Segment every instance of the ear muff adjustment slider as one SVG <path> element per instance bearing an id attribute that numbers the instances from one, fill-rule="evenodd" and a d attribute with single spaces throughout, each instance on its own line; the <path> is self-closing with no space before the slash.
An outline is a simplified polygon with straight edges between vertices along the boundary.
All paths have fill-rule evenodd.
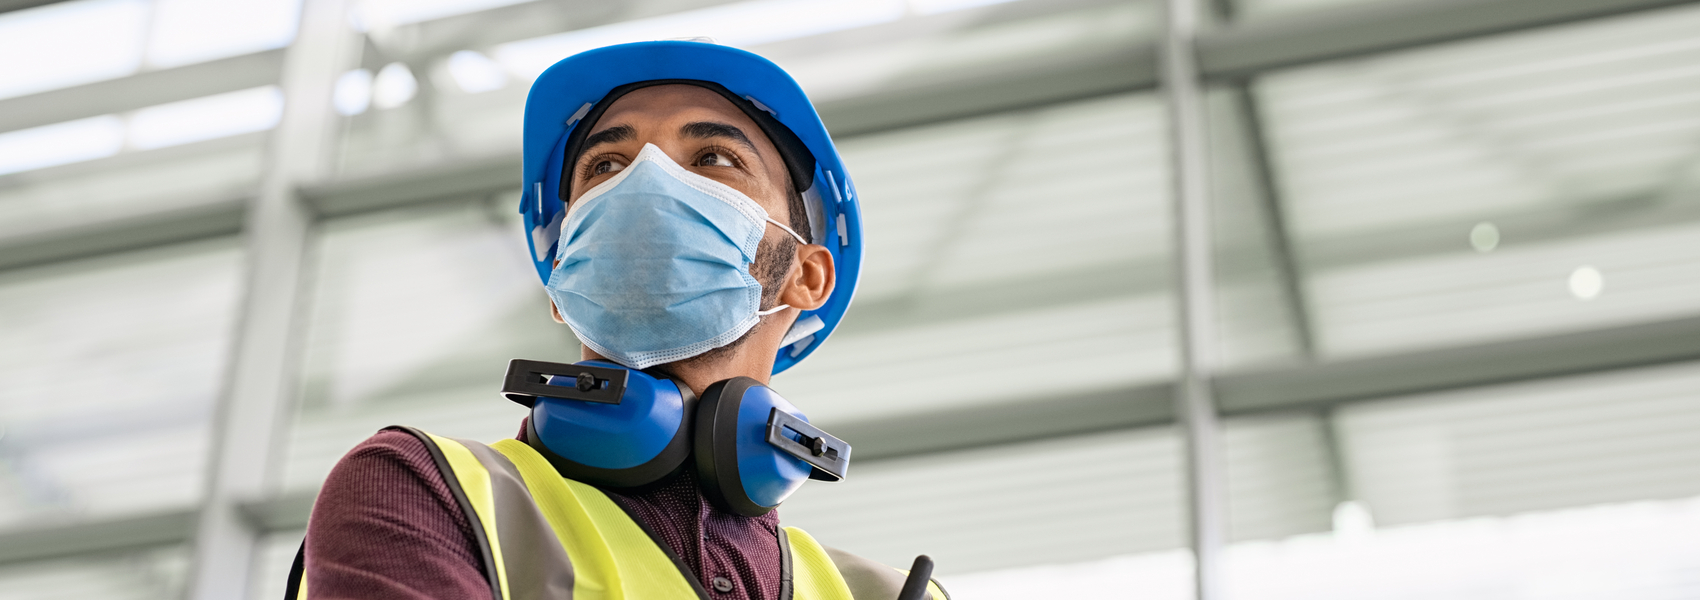
<path id="1" fill-rule="evenodd" d="M 501 392 L 510 400 L 528 407 L 534 406 L 537 398 L 542 397 L 585 401 L 609 404 L 619 404 L 626 390 L 629 372 L 622 369 L 582 364 L 570 365 L 513 358 L 510 363 Z"/>
<path id="2" fill-rule="evenodd" d="M 809 478 L 826 481 L 840 481 L 846 476 L 851 446 L 842 440 L 831 435 L 799 418 L 776 407 L 770 410 L 766 436 L 767 442 L 779 450 L 806 462 L 813 468 Z"/>

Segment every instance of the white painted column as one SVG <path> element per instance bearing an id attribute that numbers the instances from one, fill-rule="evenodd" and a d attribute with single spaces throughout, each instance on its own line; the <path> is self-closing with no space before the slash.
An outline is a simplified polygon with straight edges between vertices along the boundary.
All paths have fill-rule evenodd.
<path id="1" fill-rule="evenodd" d="M 344 0 L 305 0 L 296 42 L 287 50 L 281 83 L 286 103 L 280 125 L 272 132 L 259 194 L 247 208 L 244 225 L 247 279 L 230 362 L 214 417 L 205 491 L 194 537 L 194 560 L 187 592 L 194 600 L 229 600 L 247 597 L 261 531 L 241 511 L 242 502 L 257 499 L 268 491 L 273 464 L 293 414 L 303 322 L 302 272 L 314 217 L 298 195 L 297 186 L 323 176 L 335 124 L 331 98 L 336 76 L 356 58 L 358 35 L 349 29 Z"/>
<path id="2" fill-rule="evenodd" d="M 1216 355 L 1215 304 L 1206 122 L 1195 46 L 1200 12 L 1197 0 L 1165 0 L 1165 19 L 1160 46 L 1160 80 L 1168 111 L 1171 154 L 1173 158 L 1177 327 L 1179 336 L 1180 370 L 1175 389 L 1175 410 L 1182 428 L 1187 469 L 1190 543 L 1195 557 L 1196 599 L 1222 600 L 1221 560 L 1226 534 L 1225 488 L 1218 439 L 1219 423 L 1213 399 L 1212 380 Z"/>

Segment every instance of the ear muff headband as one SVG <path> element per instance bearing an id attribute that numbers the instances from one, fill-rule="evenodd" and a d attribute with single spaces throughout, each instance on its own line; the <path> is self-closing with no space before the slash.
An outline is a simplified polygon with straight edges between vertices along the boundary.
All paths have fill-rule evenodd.
<path id="1" fill-rule="evenodd" d="M 759 516 L 772 510 L 809 479 L 836 481 L 844 476 L 851 450 L 848 444 L 808 424 L 806 416 L 771 389 L 748 377 L 737 377 L 710 385 L 699 402 L 687 387 L 667 379 L 602 361 L 587 361 L 572 365 L 516 360 L 511 365 L 502 393 L 516 402 L 533 407 L 526 431 L 527 442 L 548 460 L 563 476 L 594 485 L 623 489 L 638 488 L 663 480 L 692 463 L 701 490 L 712 503 L 727 511 L 746 516 Z"/>

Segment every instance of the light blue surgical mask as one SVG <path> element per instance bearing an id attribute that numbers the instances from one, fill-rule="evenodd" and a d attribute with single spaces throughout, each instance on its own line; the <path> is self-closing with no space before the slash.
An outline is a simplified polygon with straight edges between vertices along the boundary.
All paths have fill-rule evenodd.
<path id="1" fill-rule="evenodd" d="M 762 285 L 748 272 L 769 222 L 806 244 L 794 231 L 772 219 L 762 207 L 740 191 L 682 168 L 655 146 L 647 143 L 630 165 L 609 180 L 589 190 L 571 206 L 562 225 L 557 260 L 545 288 L 562 316 L 582 342 L 599 354 L 635 370 L 692 357 L 737 340 L 757 324 L 762 316 L 785 309 L 786 304 L 760 311 Z"/>

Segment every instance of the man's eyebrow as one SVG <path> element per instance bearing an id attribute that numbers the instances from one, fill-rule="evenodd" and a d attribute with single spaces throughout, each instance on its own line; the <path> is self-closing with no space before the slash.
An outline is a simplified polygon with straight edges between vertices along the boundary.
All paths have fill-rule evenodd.
<path id="1" fill-rule="evenodd" d="M 718 122 L 701 121 L 684 124 L 679 131 L 684 137 L 700 139 L 723 138 L 731 139 L 746 147 L 752 152 L 759 153 L 756 147 L 741 129 L 732 125 Z"/>
<path id="2" fill-rule="evenodd" d="M 628 141 L 636 138 L 636 130 L 629 125 L 619 125 L 588 135 L 583 141 L 580 152 L 580 156 L 587 154 L 593 147 L 604 144 Z"/>

